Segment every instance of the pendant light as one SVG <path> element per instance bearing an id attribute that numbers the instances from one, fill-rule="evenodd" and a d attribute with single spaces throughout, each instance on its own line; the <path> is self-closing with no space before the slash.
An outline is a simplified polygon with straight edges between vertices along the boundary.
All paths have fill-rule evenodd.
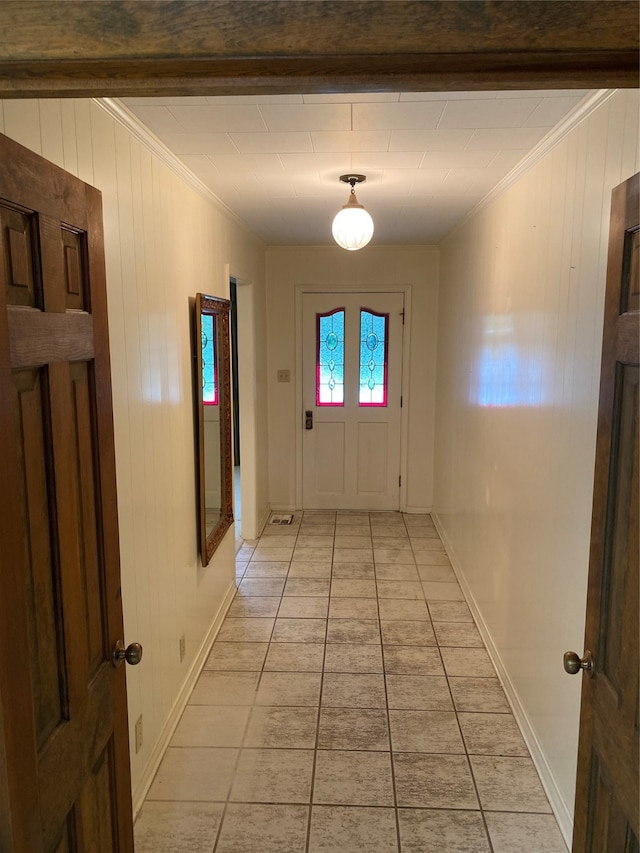
<path id="1" fill-rule="evenodd" d="M 372 237 L 374 229 L 373 221 L 370 215 L 358 201 L 355 192 L 354 188 L 357 183 L 362 183 L 366 180 L 366 176 L 358 174 L 347 174 L 340 176 L 340 181 L 351 185 L 351 190 L 348 202 L 342 208 L 334 218 L 332 226 L 332 233 L 335 240 L 341 247 L 349 251 L 354 251 L 362 248 L 368 244 Z"/>

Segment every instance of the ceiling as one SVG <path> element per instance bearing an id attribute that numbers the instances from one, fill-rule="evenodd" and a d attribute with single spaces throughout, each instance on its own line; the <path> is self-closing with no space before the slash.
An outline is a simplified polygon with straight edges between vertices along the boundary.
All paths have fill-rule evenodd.
<path id="1" fill-rule="evenodd" d="M 358 199 L 372 215 L 376 227 L 371 245 L 431 244 L 439 241 L 558 124 L 578 106 L 588 90 L 533 90 L 501 92 L 402 93 L 250 96 L 223 97 L 125 98 L 121 102 L 257 235 L 270 245 L 331 245 L 331 222 L 336 212 L 347 202 L 350 187 L 338 181 L 341 173 L 365 173 L 366 183 L 357 188 Z"/>

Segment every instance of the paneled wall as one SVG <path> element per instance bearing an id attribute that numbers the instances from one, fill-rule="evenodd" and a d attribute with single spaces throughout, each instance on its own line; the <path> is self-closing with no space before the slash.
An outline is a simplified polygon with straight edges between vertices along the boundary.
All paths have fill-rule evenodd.
<path id="1" fill-rule="evenodd" d="M 436 333 L 438 294 L 438 249 L 429 246 L 387 247 L 370 246 L 362 252 L 349 252 L 337 247 L 270 247 L 267 251 L 267 282 L 269 335 L 268 354 L 269 427 L 270 445 L 270 502 L 275 509 L 296 508 L 296 484 L 299 480 L 301 459 L 296 457 L 296 433 L 302 422 L 302 411 L 296 410 L 296 391 L 301 380 L 296 368 L 300 366 L 301 342 L 296 326 L 296 286 L 307 285 L 327 289 L 356 288 L 378 290 L 409 287 L 410 302 L 405 329 L 410 335 L 410 348 L 405 348 L 404 371 L 406 430 L 403 440 L 405 461 L 404 467 L 407 510 L 417 512 L 430 511 L 432 504 Z M 277 382 L 277 371 L 283 369 L 291 371 L 291 382 L 286 384 Z"/>
<path id="2" fill-rule="evenodd" d="M 103 192 L 106 262 L 113 384 L 117 477 L 126 642 L 139 641 L 145 646 L 142 665 L 127 671 L 134 805 L 138 802 L 185 695 L 185 690 L 233 590 L 235 545 L 233 527 L 207 569 L 201 567 L 197 547 L 190 325 L 190 301 L 197 291 L 228 297 L 228 274 L 241 276 L 251 295 L 251 317 L 244 321 L 253 346 L 249 357 L 262 365 L 265 359 L 264 247 L 225 212 L 194 190 L 97 103 L 86 100 L 0 101 L 0 130 Z M 256 479 L 254 517 L 263 516 L 267 508 L 266 446 L 254 436 L 266 433 L 266 393 L 256 394 L 248 388 L 253 420 L 249 437 Z M 136 754 L 133 734 L 135 721 L 143 715 L 143 746 Z M 243 369 L 249 380 L 264 369 L 244 360 Z M 186 637 L 186 658 L 180 663 L 180 636 Z"/>
<path id="3" fill-rule="evenodd" d="M 564 675 L 561 656 L 566 649 L 582 652 L 610 195 L 612 188 L 638 170 L 638 91 L 620 91 L 608 99 L 512 186 L 441 243 L 436 420 L 435 505 L 437 519 L 464 583 L 472 596 L 532 744 L 549 785 L 565 829 L 569 834 L 573 805 L 580 691 L 580 679 Z"/>

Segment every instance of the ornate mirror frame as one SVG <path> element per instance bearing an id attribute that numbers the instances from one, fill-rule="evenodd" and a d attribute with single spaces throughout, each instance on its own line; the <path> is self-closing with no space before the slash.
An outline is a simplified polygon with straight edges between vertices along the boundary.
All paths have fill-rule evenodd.
<path id="1" fill-rule="evenodd" d="M 197 432 L 198 512 L 199 542 L 202 565 L 207 566 L 214 552 L 233 521 L 233 484 L 230 372 L 229 314 L 231 305 L 228 300 L 197 293 L 195 301 L 194 322 L 194 345 L 196 424 Z M 203 328 L 202 315 L 213 315 L 215 357 L 217 364 L 218 398 L 220 433 L 219 452 L 221 505 L 219 519 L 212 529 L 207 530 L 205 473 L 206 469 L 206 453 L 203 387 L 203 355 L 202 340 Z"/>

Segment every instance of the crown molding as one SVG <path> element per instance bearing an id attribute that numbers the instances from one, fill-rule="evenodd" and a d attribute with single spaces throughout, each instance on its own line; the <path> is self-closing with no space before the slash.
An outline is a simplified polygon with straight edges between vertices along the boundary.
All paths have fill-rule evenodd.
<path id="1" fill-rule="evenodd" d="M 479 201 L 442 240 L 446 240 L 462 228 L 481 211 L 492 203 L 515 183 L 569 134 L 618 91 L 618 89 L 601 89 L 586 95 L 578 105 L 556 126 L 506 175 Z"/>
<path id="2" fill-rule="evenodd" d="M 93 102 L 97 105 L 122 126 L 172 171 L 176 175 L 216 209 L 220 213 L 230 220 L 258 242 L 264 245 L 264 240 L 254 233 L 244 221 L 211 190 L 156 136 L 120 101 L 114 98 L 94 98 Z"/>

